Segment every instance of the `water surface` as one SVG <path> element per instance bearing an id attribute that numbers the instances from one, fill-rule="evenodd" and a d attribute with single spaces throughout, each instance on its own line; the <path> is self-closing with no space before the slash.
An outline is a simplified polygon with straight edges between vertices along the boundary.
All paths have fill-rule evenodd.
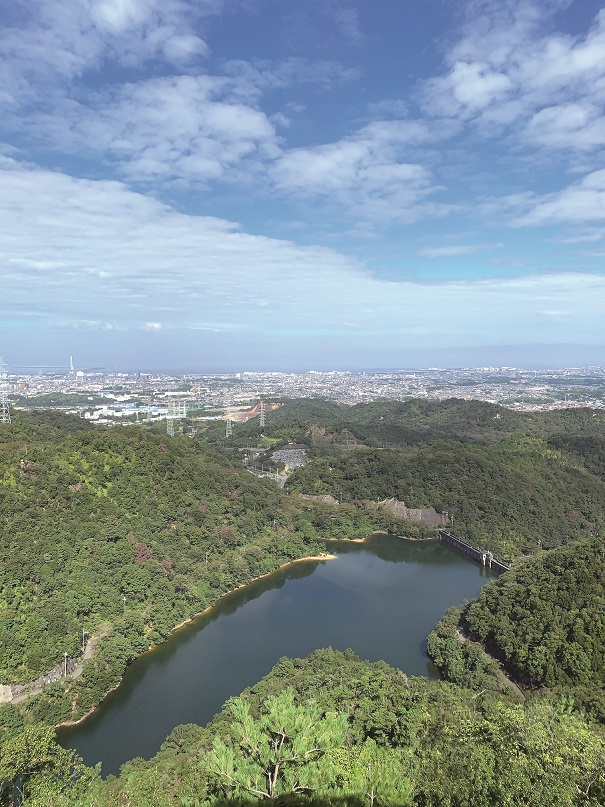
<path id="1" fill-rule="evenodd" d="M 379 535 L 362 544 L 347 542 L 330 543 L 328 548 L 338 556 L 335 560 L 300 562 L 227 596 L 210 612 L 184 627 L 158 648 L 140 657 L 129 667 L 119 688 L 109 695 L 92 716 L 78 726 L 59 730 L 60 744 L 75 749 L 89 765 L 102 761 L 103 774 L 118 773 L 120 764 L 136 756 L 152 757 L 175 725 L 186 723 L 206 724 L 229 697 L 236 695 L 266 674 L 282 656 L 303 657 L 318 648 L 330 646 L 340 650 L 351 648 L 361 657 L 374 661 L 380 658 L 412 675 L 437 676 L 425 652 L 425 638 L 448 607 L 459 604 L 465 598 L 475 598 L 484 584 L 495 575 L 438 541 L 420 542 Z"/>

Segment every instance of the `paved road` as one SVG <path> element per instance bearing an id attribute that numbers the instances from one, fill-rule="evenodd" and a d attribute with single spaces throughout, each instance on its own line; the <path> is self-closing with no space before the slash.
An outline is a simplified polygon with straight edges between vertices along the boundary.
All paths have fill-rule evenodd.
<path id="1" fill-rule="evenodd" d="M 83 656 L 81 660 L 76 666 L 72 672 L 67 678 L 77 679 L 82 673 L 83 669 L 83 662 L 93 657 L 96 651 L 97 646 L 100 640 L 100 636 L 92 636 L 87 642 Z M 38 686 L 13 698 L 9 703 L 19 703 L 41 694 L 44 690 L 44 686 Z M 66 677 L 58 677 L 52 682 L 66 680 Z"/>

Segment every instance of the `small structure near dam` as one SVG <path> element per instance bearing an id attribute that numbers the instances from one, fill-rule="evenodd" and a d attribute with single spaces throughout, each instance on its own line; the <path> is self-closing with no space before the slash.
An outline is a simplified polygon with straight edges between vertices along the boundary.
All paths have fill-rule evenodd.
<path id="1" fill-rule="evenodd" d="M 497 559 L 490 551 L 476 548 L 450 533 L 440 529 L 439 534 L 440 540 L 453 546 L 478 561 L 482 565 L 500 572 L 508 571 L 511 567 Z"/>

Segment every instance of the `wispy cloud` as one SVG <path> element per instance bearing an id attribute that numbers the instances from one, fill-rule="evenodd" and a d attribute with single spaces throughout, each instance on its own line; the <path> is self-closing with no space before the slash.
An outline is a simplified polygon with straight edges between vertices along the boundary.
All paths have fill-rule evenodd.
<path id="1" fill-rule="evenodd" d="M 228 60 L 223 66 L 224 74 L 237 80 L 241 88 L 248 88 L 248 92 L 258 97 L 260 93 L 269 90 L 285 90 L 293 87 L 309 85 L 324 90 L 329 90 L 360 78 L 360 72 L 358 68 L 331 60 L 312 60 L 301 57 L 291 57 L 279 60 L 258 59 L 252 60 Z"/>
<path id="2" fill-rule="evenodd" d="M 347 4 L 340 1 L 328 0 L 325 6 L 325 12 L 328 17 L 332 19 L 337 28 L 341 33 L 351 44 L 358 45 L 363 42 L 364 36 L 360 25 L 358 9 L 352 4 Z"/>
<path id="3" fill-rule="evenodd" d="M 537 277 L 437 283 L 393 282 L 373 277 L 362 264 L 335 251 L 319 247 L 300 247 L 290 242 L 246 234 L 227 221 L 183 214 L 128 189 L 120 183 L 74 180 L 62 174 L 24 167 L 5 159 L 1 177 L 0 214 L 5 225 L 0 234 L 0 261 L 5 295 L 22 311 L 41 312 L 48 326 L 71 325 L 94 330 L 128 329 L 156 333 L 155 337 L 195 330 L 223 333 L 225 324 L 237 323 L 241 335 L 287 328 L 303 335 L 318 332 L 347 336 L 353 345 L 366 334 L 392 334 L 402 343 L 413 343 L 421 332 L 426 344 L 496 342 L 504 331 L 519 341 L 595 340 L 605 313 L 605 278 L 593 275 L 563 274 Z M 11 317 L 3 319 L 3 328 L 11 327 Z M 426 312 L 431 311 L 431 323 L 427 328 Z"/>
<path id="4" fill-rule="evenodd" d="M 449 245 L 451 246 L 433 247 L 429 247 L 419 250 L 417 254 L 424 257 L 435 258 L 446 258 L 462 256 L 475 253 L 482 248 L 478 246 L 464 245 Z"/>
<path id="5" fill-rule="evenodd" d="M 517 226 L 543 226 L 564 223 L 585 223 L 605 221 L 605 168 L 591 173 L 561 191 L 540 196 L 530 195 L 519 201 L 526 206 L 527 211 L 514 218 L 513 224 Z"/>
<path id="6" fill-rule="evenodd" d="M 499 242 L 492 244 L 452 244 L 435 247 L 427 247 L 420 249 L 417 253 L 419 256 L 431 258 L 450 258 L 463 256 L 478 253 L 483 251 L 502 248 L 503 244 Z"/>
<path id="7" fill-rule="evenodd" d="M 296 48 L 299 42 L 307 40 L 314 43 L 316 47 L 322 50 L 326 50 L 337 42 L 344 42 L 351 46 L 360 46 L 364 40 L 364 35 L 360 22 L 357 4 L 348 0 L 316 0 L 312 3 L 291 4 L 287 9 L 283 19 L 283 36 L 292 48 Z"/>
<path id="8" fill-rule="evenodd" d="M 287 193 L 328 197 L 343 209 L 370 222 L 413 221 L 430 212 L 435 215 L 448 211 L 446 204 L 432 201 L 427 198 L 441 189 L 428 168 L 421 164 L 405 158 L 416 154 L 420 147 L 443 136 L 443 129 L 438 133 L 421 122 L 402 120 L 383 120 L 368 124 L 350 136 L 338 141 L 310 148 L 301 148 L 288 150 L 276 161 L 271 174 L 278 189 Z"/>

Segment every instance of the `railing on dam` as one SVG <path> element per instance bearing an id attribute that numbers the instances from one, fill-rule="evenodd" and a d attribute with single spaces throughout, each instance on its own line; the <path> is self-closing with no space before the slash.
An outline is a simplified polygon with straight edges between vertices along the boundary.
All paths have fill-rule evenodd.
<path id="1" fill-rule="evenodd" d="M 511 567 L 495 558 L 491 551 L 476 548 L 450 533 L 440 529 L 439 534 L 440 540 L 453 546 L 476 560 L 484 566 L 500 572 L 508 571 Z"/>

